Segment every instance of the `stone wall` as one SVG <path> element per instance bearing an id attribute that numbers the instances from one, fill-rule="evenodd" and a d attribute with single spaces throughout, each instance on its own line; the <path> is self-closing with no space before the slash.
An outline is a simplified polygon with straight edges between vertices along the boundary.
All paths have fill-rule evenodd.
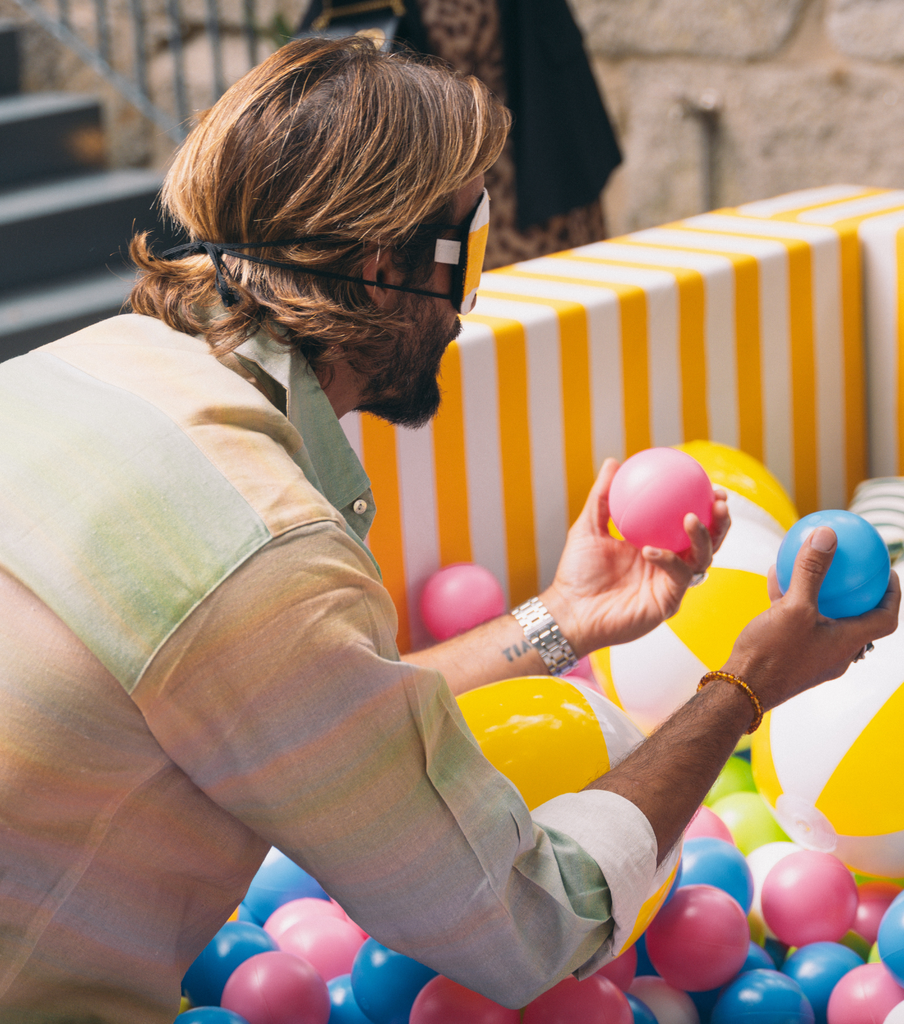
<path id="1" fill-rule="evenodd" d="M 837 182 L 904 188 L 904 4 L 904 0 L 571 0 L 623 146 L 625 160 L 605 194 L 610 233 L 621 233 L 683 217 L 718 205 L 731 205 L 804 187 Z M 100 93 L 106 101 L 109 157 L 112 166 L 163 166 L 174 146 L 161 130 L 148 123 L 78 59 L 28 21 L 12 0 L 0 0 L 0 17 L 24 22 L 25 88 L 30 91 L 61 88 Z M 185 37 L 192 109 L 202 109 L 210 103 L 210 53 L 202 32 L 206 0 L 180 0 L 188 22 Z M 240 27 L 241 0 L 219 0 L 226 22 L 227 81 L 234 81 L 248 67 Z M 150 24 L 154 46 L 149 74 L 163 100 L 172 92 L 172 63 L 159 17 Z M 257 0 L 260 25 L 267 26 L 278 12 L 287 24 L 296 24 L 308 0 Z M 108 0 L 114 19 L 116 40 L 128 49 L 127 0 Z M 76 21 L 91 21 L 94 0 L 69 0 Z M 144 0 L 162 14 L 165 0 Z M 260 59 L 274 43 L 262 36 Z"/>
<path id="2" fill-rule="evenodd" d="M 811 186 L 841 182 L 884 187 L 904 186 L 904 0 L 571 0 L 622 143 L 625 160 L 605 193 L 610 232 L 622 233 L 680 218 L 714 206 L 726 206 Z"/>

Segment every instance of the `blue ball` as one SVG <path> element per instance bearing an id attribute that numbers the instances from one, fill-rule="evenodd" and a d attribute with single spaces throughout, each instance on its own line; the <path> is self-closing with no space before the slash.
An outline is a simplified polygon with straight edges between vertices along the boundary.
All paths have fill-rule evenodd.
<path id="1" fill-rule="evenodd" d="M 278 950 L 278 945 L 261 927 L 248 922 L 227 922 L 202 951 L 187 971 L 182 982 L 182 990 L 195 1007 L 219 1006 L 223 990 L 229 977 L 238 965 L 256 954 Z"/>
<path id="2" fill-rule="evenodd" d="M 752 941 L 749 943 L 749 949 L 747 958 L 737 974 L 741 974 L 751 970 L 759 969 L 776 970 L 776 965 L 769 953 L 763 947 Z"/>
<path id="3" fill-rule="evenodd" d="M 886 910 L 879 927 L 877 940 L 879 956 L 882 962 L 900 984 L 904 984 L 904 891 L 893 900 Z"/>
<path id="4" fill-rule="evenodd" d="M 245 909 L 252 918 L 264 923 L 277 908 L 292 900 L 307 897 L 314 897 L 328 900 L 329 897 L 316 880 L 290 859 L 273 847 L 252 880 L 243 902 Z"/>
<path id="5" fill-rule="evenodd" d="M 327 1024 L 372 1024 L 371 1020 L 362 1011 L 355 1000 L 351 985 L 351 974 L 346 974 L 335 977 L 328 982 L 328 987 L 330 999 L 330 1014 Z"/>
<path id="6" fill-rule="evenodd" d="M 799 985 L 812 1006 L 817 1024 L 826 1024 L 828 1002 L 835 985 L 847 972 L 864 963 L 863 959 L 850 948 L 834 942 L 823 941 L 809 944 L 798 949 L 787 958 L 781 969 L 782 973 L 794 979 Z"/>
<path id="7" fill-rule="evenodd" d="M 773 970 L 757 969 L 737 976 L 723 991 L 712 1013 L 711 1024 L 814 1024 L 814 1012 L 802 989 L 792 978 Z"/>
<path id="8" fill-rule="evenodd" d="M 225 1010 L 221 1007 L 199 1007 L 194 1010 L 187 1010 L 176 1018 L 175 1024 L 248 1024 L 247 1019 L 240 1014 L 236 1014 L 234 1010 Z"/>
<path id="9" fill-rule="evenodd" d="M 723 840 L 712 837 L 696 837 L 685 841 L 682 854 L 681 869 L 681 885 L 700 884 L 709 884 L 726 892 L 740 904 L 745 913 L 749 912 L 753 897 L 753 878 L 745 857 L 737 847 Z"/>
<path id="10" fill-rule="evenodd" d="M 248 1024 L 247 1019 L 233 1011 L 216 1006 L 205 1006 L 192 1009 L 179 1014 L 175 1020 L 175 1024 Z"/>
<path id="11" fill-rule="evenodd" d="M 382 945 L 372 938 L 367 938 L 356 954 L 351 973 L 352 992 L 359 1007 L 373 1024 L 409 1024 L 409 1017 L 412 1006 L 420 991 L 438 972 Z"/>
<path id="12" fill-rule="evenodd" d="M 633 1024 L 658 1024 L 657 1019 L 648 1006 L 639 999 L 629 993 L 625 993 L 627 999 L 633 1015 Z"/>
<path id="13" fill-rule="evenodd" d="M 785 592 L 790 584 L 795 557 L 802 543 L 817 526 L 827 526 L 835 531 L 838 543 L 831 565 L 820 589 L 818 603 L 820 612 L 830 618 L 842 618 L 861 614 L 875 607 L 882 598 L 887 588 L 890 572 L 890 559 L 887 547 L 876 529 L 862 517 L 844 510 L 827 510 L 813 513 L 802 518 L 788 531 L 779 549 L 776 565 L 777 578 L 781 592 Z"/>

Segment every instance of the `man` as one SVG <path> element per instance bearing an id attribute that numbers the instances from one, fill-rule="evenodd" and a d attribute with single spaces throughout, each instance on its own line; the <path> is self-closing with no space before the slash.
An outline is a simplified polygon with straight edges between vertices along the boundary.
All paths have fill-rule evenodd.
<path id="1" fill-rule="evenodd" d="M 143 273 L 133 295 L 134 314 L 97 325 L 0 367 L 0 686 L 0 1018 L 7 1024 L 92 1021 L 161 1024 L 175 1016 L 183 972 L 240 900 L 270 844 L 309 871 L 373 937 L 502 1002 L 519 1006 L 571 971 L 584 977 L 620 947 L 657 870 L 755 713 L 842 671 L 861 647 L 895 627 L 898 593 L 894 584 L 877 612 L 838 623 L 817 616 L 815 595 L 835 543 L 831 530 L 817 531 L 800 557 L 790 591 L 744 632 L 726 668 L 740 679 L 714 682 L 641 747 L 585 792 L 560 796 L 529 813 L 511 785 L 482 758 L 451 693 L 510 675 L 561 669 L 588 650 L 640 636 L 672 613 L 728 528 L 724 500 L 715 500 L 713 537 L 691 515 L 687 556 L 630 547 L 606 534 L 607 493 L 616 463 L 607 461 L 572 531 L 554 583 L 530 606 L 437 648 L 398 660 L 394 613 L 364 541 L 374 510 L 368 482 L 344 439 L 337 417 L 355 407 L 415 425 L 436 411 L 439 359 L 472 295 L 486 219 L 481 177 L 502 146 L 508 119 L 477 82 L 379 53 L 365 42 L 289 44 L 241 81 L 202 119 L 168 174 L 164 202 L 194 240 L 159 260 L 139 238 L 132 251 Z M 537 645 L 512 665 L 502 652 L 527 633 Z"/>

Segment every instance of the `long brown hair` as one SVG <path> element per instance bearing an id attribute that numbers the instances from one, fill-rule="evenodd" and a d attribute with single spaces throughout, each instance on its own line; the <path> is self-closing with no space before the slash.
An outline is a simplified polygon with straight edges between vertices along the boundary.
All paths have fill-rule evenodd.
<path id="1" fill-rule="evenodd" d="M 424 267 L 428 276 L 435 230 L 427 239 L 420 225 L 447 221 L 454 194 L 495 162 L 509 128 L 509 114 L 478 81 L 408 55 L 381 53 L 366 39 L 304 39 L 287 44 L 234 85 L 201 119 L 175 158 L 161 193 L 164 210 L 192 239 L 219 242 L 263 242 L 323 235 L 328 240 L 251 250 L 256 255 L 359 278 L 370 252 L 390 246 L 398 266 L 412 281 Z M 238 301 L 227 309 L 219 302 L 213 262 L 204 254 L 167 261 L 154 258 L 146 233 L 133 238 L 130 253 L 140 272 L 130 300 L 134 311 L 155 316 L 179 331 L 204 335 L 216 353 L 230 351 L 261 327 L 298 345 L 316 370 L 346 357 L 359 372 L 379 366 L 386 341 L 398 330 L 406 304 L 385 311 L 373 304 L 363 286 L 224 257 Z"/>

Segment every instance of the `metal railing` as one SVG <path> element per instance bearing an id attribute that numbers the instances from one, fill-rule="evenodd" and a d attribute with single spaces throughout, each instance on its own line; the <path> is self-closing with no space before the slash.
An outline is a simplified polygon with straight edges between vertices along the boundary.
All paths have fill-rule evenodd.
<path id="1" fill-rule="evenodd" d="M 193 110 L 211 105 L 233 82 L 293 34 L 286 14 L 274 11 L 270 0 L 264 12 L 261 0 L 149 0 L 13 0 L 32 19 L 110 83 L 130 103 L 177 143 L 186 136 Z M 307 6 L 307 0 L 294 0 L 292 16 L 296 19 Z"/>

